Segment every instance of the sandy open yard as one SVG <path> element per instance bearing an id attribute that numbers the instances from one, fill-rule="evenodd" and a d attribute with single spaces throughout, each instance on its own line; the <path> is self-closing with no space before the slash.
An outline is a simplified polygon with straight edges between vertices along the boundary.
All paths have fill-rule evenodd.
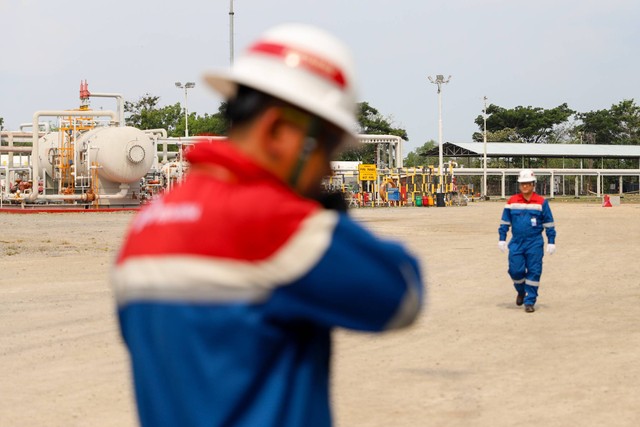
<path id="1" fill-rule="evenodd" d="M 497 230 L 503 202 L 473 203 L 466 207 L 357 209 L 352 214 L 378 233 L 404 241 L 423 261 L 428 284 L 427 306 L 417 324 L 408 330 L 380 336 L 339 331 L 336 335 L 333 388 L 336 421 L 339 427 L 396 426 L 640 426 L 640 204 L 603 208 L 596 204 L 551 202 L 556 221 L 558 253 L 545 259 L 537 312 L 528 314 L 515 305 L 515 293 L 506 272 L 508 256 L 497 249 Z M 0 426 L 136 426 L 127 355 L 117 329 L 112 294 L 107 279 L 109 267 L 132 213 L 0 214 Z"/>

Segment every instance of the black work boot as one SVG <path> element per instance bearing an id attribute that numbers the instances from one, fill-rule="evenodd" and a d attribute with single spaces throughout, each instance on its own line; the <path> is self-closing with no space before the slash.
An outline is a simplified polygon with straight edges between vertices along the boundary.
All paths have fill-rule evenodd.
<path id="1" fill-rule="evenodd" d="M 524 293 L 520 294 L 519 292 L 516 299 L 516 305 L 519 306 L 523 305 L 524 298 L 526 294 Z"/>
<path id="2" fill-rule="evenodd" d="M 530 313 L 534 312 L 535 310 L 533 305 L 525 305 L 525 312 Z"/>

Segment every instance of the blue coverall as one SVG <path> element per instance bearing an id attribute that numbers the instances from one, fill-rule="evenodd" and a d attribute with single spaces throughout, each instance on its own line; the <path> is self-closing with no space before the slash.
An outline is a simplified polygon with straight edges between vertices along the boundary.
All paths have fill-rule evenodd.
<path id="1" fill-rule="evenodd" d="M 549 244 L 555 244 L 556 231 L 552 214 L 547 200 L 534 192 L 528 202 L 521 193 L 511 197 L 504 208 L 499 229 L 499 241 L 505 241 L 510 226 L 512 230 L 512 237 L 509 243 L 509 267 L 508 272 L 513 281 L 516 291 L 521 295 L 526 293 L 524 304 L 533 306 L 537 300 L 539 283 L 542 271 L 542 261 L 544 253 L 544 242 L 541 231 L 545 230 Z"/>

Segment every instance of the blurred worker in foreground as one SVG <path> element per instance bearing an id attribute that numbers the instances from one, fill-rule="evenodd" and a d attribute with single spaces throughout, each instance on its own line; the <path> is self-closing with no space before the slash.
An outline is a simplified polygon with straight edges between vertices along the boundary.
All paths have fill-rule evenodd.
<path id="1" fill-rule="evenodd" d="M 205 75 L 206 81 L 228 99 L 228 114 L 232 124 L 228 142 L 198 143 L 186 155 L 192 167 L 184 183 L 144 209 L 135 217 L 112 272 L 122 334 L 130 353 L 140 420 L 144 426 L 182 426 L 311 427 L 332 425 L 329 394 L 331 329 L 341 327 L 364 331 L 382 331 L 407 326 L 415 320 L 420 310 L 423 290 L 418 263 L 402 246 L 376 238 L 344 213 L 319 204 L 322 178 L 330 172 L 330 160 L 343 143 L 355 141 L 355 90 L 351 56 L 342 43 L 319 29 L 290 23 L 270 30 L 247 50 L 229 71 Z"/>
<path id="2" fill-rule="evenodd" d="M 520 306 L 524 304 L 526 312 L 531 313 L 535 311 L 534 306 L 537 300 L 539 283 L 542 271 L 542 261 L 544 254 L 544 242 L 541 231 L 546 230 L 547 240 L 547 253 L 551 255 L 556 252 L 555 241 L 556 234 L 553 217 L 547 200 L 534 192 L 536 178 L 532 170 L 521 170 L 518 180 L 520 192 L 509 199 L 503 211 L 499 231 L 499 240 L 498 247 L 504 253 L 507 248 L 506 238 L 510 227 L 512 227 L 512 238 L 508 244 L 509 254 L 509 272 L 517 292 L 516 304 Z"/>

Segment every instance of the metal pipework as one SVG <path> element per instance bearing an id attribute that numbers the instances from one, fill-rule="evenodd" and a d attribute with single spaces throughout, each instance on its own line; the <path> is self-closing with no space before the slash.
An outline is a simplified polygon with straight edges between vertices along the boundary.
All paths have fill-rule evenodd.
<path id="1" fill-rule="evenodd" d="M 127 184 L 122 183 L 119 187 L 120 189 L 119 193 L 106 195 L 100 195 L 96 194 L 96 197 L 98 200 L 103 199 L 107 199 L 112 200 L 117 199 L 121 199 L 125 198 L 128 193 L 130 186 Z"/>
<path id="2" fill-rule="evenodd" d="M 124 99 L 122 94 L 112 93 L 97 93 L 91 92 L 88 96 L 93 97 L 116 98 L 118 117 L 119 117 L 117 121 L 119 127 L 125 126 L 124 109 Z"/>
<path id="3" fill-rule="evenodd" d="M 32 136 L 32 147 L 31 162 L 33 170 L 33 180 L 36 190 L 31 193 L 27 199 L 29 201 L 33 202 L 39 197 L 37 189 L 39 181 L 39 134 L 38 130 L 40 117 L 47 116 L 59 117 L 70 116 L 77 116 L 84 117 L 88 116 L 103 117 L 111 117 L 113 122 L 117 122 L 117 113 L 110 111 L 104 111 L 54 110 L 44 110 L 42 111 L 36 111 L 33 116 L 32 127 L 33 131 Z"/>
<path id="4" fill-rule="evenodd" d="M 142 130 L 146 133 L 151 135 L 156 145 L 156 152 L 157 154 L 157 149 L 159 137 L 163 138 L 165 141 L 163 144 L 163 158 L 162 162 L 165 163 L 167 162 L 167 145 L 166 140 L 168 136 L 166 129 L 160 128 L 155 129 L 150 129 Z"/>
<path id="5" fill-rule="evenodd" d="M 0 153 L 31 153 L 32 150 L 31 147 L 11 146 L 0 146 Z"/>
<path id="6" fill-rule="evenodd" d="M 43 127 L 42 132 L 47 133 L 51 132 L 50 131 L 50 124 L 47 122 L 42 122 L 44 123 L 39 123 L 39 127 Z M 32 128 L 32 123 L 21 123 L 19 127 L 20 131 L 22 131 L 26 128 Z"/>

